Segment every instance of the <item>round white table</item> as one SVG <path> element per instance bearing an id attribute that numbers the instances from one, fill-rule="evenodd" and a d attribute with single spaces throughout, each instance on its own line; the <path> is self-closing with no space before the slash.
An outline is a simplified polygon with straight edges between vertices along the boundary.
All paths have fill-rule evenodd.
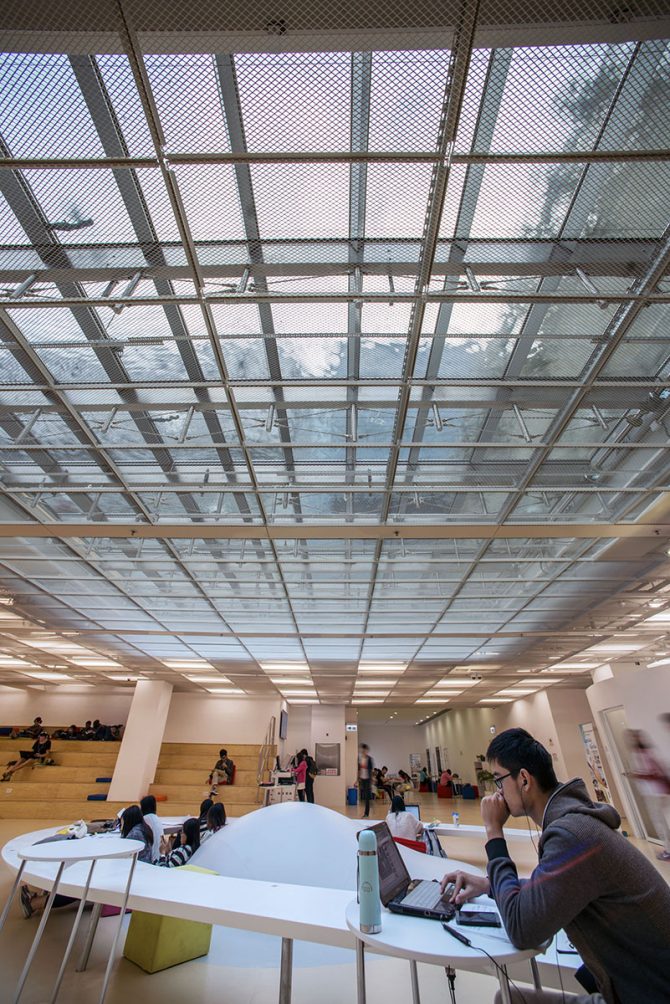
<path id="1" fill-rule="evenodd" d="M 346 924 L 356 938 L 358 1004 L 365 1004 L 366 996 L 364 960 L 364 945 L 378 953 L 406 959 L 410 962 L 413 1004 L 420 1004 L 416 963 L 420 962 L 476 972 L 492 972 L 498 977 L 504 1003 L 509 1004 L 510 996 L 506 966 L 511 963 L 531 959 L 544 949 L 520 950 L 514 947 L 503 928 L 459 927 L 455 917 L 448 924 L 472 941 L 472 948 L 464 945 L 446 931 L 439 921 L 393 913 L 382 908 L 382 931 L 378 934 L 363 933 L 360 929 L 358 903 L 353 899 L 346 909 Z M 478 897 L 477 904 L 490 903 L 492 909 L 496 910 L 495 903 L 487 897 Z M 485 952 L 491 956 L 495 963 L 488 958 Z"/>
<path id="2" fill-rule="evenodd" d="M 105 999 L 116 949 L 128 900 L 133 875 L 138 855 L 145 845 L 141 842 L 114 836 L 85 836 L 80 839 L 66 839 L 34 844 L 17 850 L 16 854 L 21 863 L 0 919 L 0 931 L 4 924 L 27 862 L 57 865 L 56 875 L 41 919 L 16 987 L 12 1004 L 17 1004 L 23 991 L 27 977 L 42 937 L 64 870 L 75 863 L 91 862 L 70 936 L 50 999 L 49 1004 L 55 1002 L 78 931 L 96 862 L 102 859 L 126 858 L 131 861 L 119 921 L 111 946 L 100 997 L 99 1004 Z"/>

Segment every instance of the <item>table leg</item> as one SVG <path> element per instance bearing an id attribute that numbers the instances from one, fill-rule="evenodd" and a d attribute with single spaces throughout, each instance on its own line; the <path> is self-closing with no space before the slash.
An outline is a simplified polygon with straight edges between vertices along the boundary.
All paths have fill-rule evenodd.
<path id="1" fill-rule="evenodd" d="M 364 944 L 360 939 L 356 939 L 356 962 L 357 984 L 357 1004 L 366 1004 L 366 990 L 365 971 L 364 948 Z"/>
<path id="2" fill-rule="evenodd" d="M 507 973 L 506 967 L 502 966 L 497 968 L 498 978 L 501 992 L 502 1004 L 512 1004 L 511 999 L 509 979 Z"/>
<path id="3" fill-rule="evenodd" d="M 13 898 L 19 885 L 20 881 L 26 863 L 25 859 L 22 860 L 15 880 L 0 918 L 0 931 L 2 930 L 9 912 Z"/>
<path id="4" fill-rule="evenodd" d="M 279 1004 L 290 1004 L 292 991 L 293 940 L 290 938 L 282 938 L 280 974 L 279 999 Z"/>
<path id="5" fill-rule="evenodd" d="M 540 991 L 543 989 L 536 959 L 531 957 L 530 963 L 534 986 L 536 990 Z"/>
<path id="6" fill-rule="evenodd" d="M 38 948 L 54 901 L 65 864 L 61 862 L 58 869 L 55 881 L 48 899 L 46 907 L 43 914 L 18 982 L 13 1000 L 13 1004 L 17 1004 L 22 993 L 29 971 Z"/>
<path id="7" fill-rule="evenodd" d="M 417 964 L 415 960 L 409 960 L 412 992 L 412 1000 L 413 1004 L 420 1004 L 419 986 L 418 977 Z"/>
<path id="8" fill-rule="evenodd" d="M 96 903 L 93 907 L 90 924 L 85 943 L 79 962 L 76 968 L 76 972 L 81 972 L 86 970 L 91 950 L 101 913 L 102 908 L 102 904 Z"/>
<path id="9" fill-rule="evenodd" d="M 85 887 L 80 902 L 60 968 L 49 1003 L 54 1004 L 58 995 L 68 960 L 75 942 L 86 901 L 96 861 L 92 860 Z"/>
<path id="10" fill-rule="evenodd" d="M 118 923 L 110 950 L 109 956 L 99 1000 L 99 1004 L 103 1004 L 105 999 L 113 966 L 116 949 L 122 928 L 130 890 L 132 879 L 137 861 L 137 851 L 132 855 L 132 859 Z"/>

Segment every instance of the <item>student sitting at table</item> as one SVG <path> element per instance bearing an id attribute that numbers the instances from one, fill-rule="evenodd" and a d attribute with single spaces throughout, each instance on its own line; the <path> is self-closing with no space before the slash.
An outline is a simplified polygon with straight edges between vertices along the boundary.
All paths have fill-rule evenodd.
<path id="1" fill-rule="evenodd" d="M 157 806 L 155 796 L 150 794 L 143 797 L 140 803 L 140 807 L 144 820 L 152 831 L 153 836 L 152 849 L 152 861 L 154 862 L 160 857 L 160 844 L 163 833 L 163 825 L 156 813 Z"/>
<path id="2" fill-rule="evenodd" d="M 152 864 L 153 832 L 144 819 L 140 807 L 136 805 L 132 805 L 125 809 L 121 818 L 121 837 L 136 840 L 143 842 L 144 846 L 138 855 L 138 860 L 147 864 Z"/>
<path id="3" fill-rule="evenodd" d="M 497 791 L 482 798 L 481 813 L 487 837 L 488 876 L 478 876 L 460 871 L 445 875 L 442 888 L 452 881 L 455 885 L 452 901 L 458 906 L 484 893 L 495 898 L 508 938 L 518 949 L 537 948 L 563 928 L 595 979 L 599 993 L 576 1000 L 611 1004 L 668 1004 L 670 984 L 670 887 L 649 860 L 619 832 L 621 818 L 613 806 L 591 800 L 581 777 L 560 784 L 555 774 L 552 754 L 526 731 L 516 727 L 502 732 L 489 745 L 487 756 Z M 541 830 L 538 845 L 539 863 L 528 880 L 520 880 L 506 844 L 504 826 L 510 818 L 530 817 Z M 511 1000 L 537 1004 L 575 1000 L 572 996 L 524 988 L 521 997 L 514 990 Z"/>
<path id="4" fill-rule="evenodd" d="M 170 852 L 169 837 L 163 836 L 161 844 L 162 853 L 157 863 L 159 867 L 178 867 L 186 864 L 193 854 L 200 846 L 200 824 L 198 819 L 190 818 L 185 821 L 182 827 L 179 846 Z"/>
<path id="5" fill-rule="evenodd" d="M 223 804 L 219 802 L 212 805 L 207 814 L 206 828 L 203 834 L 201 831 L 200 838 L 201 844 L 209 838 L 212 834 L 217 832 L 226 825 L 226 817 L 225 808 Z"/>
<path id="6" fill-rule="evenodd" d="M 386 821 L 392 836 L 416 841 L 420 840 L 423 832 L 423 824 L 413 815 L 407 812 L 404 800 L 401 795 L 395 795 L 392 800 L 391 807 L 389 812 L 386 817 Z"/>

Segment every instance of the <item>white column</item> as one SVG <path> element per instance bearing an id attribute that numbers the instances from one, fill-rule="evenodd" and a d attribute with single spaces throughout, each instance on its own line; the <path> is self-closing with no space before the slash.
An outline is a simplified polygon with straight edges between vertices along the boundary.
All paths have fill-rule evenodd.
<path id="1" fill-rule="evenodd" d="M 345 705 L 314 705 L 312 709 L 311 728 L 311 749 L 315 750 L 315 743 L 338 743 L 340 747 L 340 776 L 326 776 L 319 774 L 315 781 L 315 801 L 319 804 L 340 811 L 345 804 L 346 792 L 345 724 Z"/>
<path id="2" fill-rule="evenodd" d="M 108 801 L 136 802 L 146 794 L 154 778 L 169 709 L 173 685 L 163 681 L 139 680 L 136 685 L 108 796 Z"/>

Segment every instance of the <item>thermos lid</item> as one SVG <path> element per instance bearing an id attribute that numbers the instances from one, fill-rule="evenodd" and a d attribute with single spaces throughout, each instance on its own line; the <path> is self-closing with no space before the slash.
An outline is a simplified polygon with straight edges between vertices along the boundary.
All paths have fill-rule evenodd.
<path id="1" fill-rule="evenodd" d="M 361 853 L 369 853 L 376 854 L 377 848 L 377 842 L 375 833 L 370 829 L 366 829 L 359 833 L 359 849 Z"/>

